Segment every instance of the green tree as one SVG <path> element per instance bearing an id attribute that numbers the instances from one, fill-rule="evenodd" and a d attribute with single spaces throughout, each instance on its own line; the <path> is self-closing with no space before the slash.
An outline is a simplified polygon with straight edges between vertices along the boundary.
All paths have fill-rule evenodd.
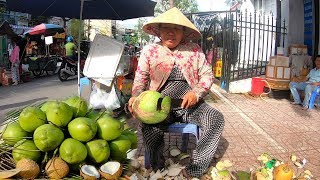
<path id="1" fill-rule="evenodd" d="M 156 17 L 157 15 L 162 13 L 168 10 L 173 6 L 177 7 L 182 13 L 189 13 L 198 12 L 198 5 L 196 1 L 197 0 L 159 0 L 155 8 L 155 13 Z"/>
<path id="2" fill-rule="evenodd" d="M 84 39 L 84 24 L 83 20 L 81 23 L 79 19 L 71 19 L 70 21 L 70 25 L 69 34 L 74 38 L 75 42 L 78 40 L 79 34 L 79 30 L 81 33 L 81 40 Z M 81 24 L 81 29 L 80 26 L 80 22 Z"/>
<path id="3" fill-rule="evenodd" d="M 225 0 L 225 3 L 229 6 L 231 7 L 232 6 L 238 3 L 241 3 L 245 0 Z"/>
<path id="4" fill-rule="evenodd" d="M 144 40 L 148 42 L 150 41 L 150 36 L 142 30 L 142 28 L 145 22 L 146 24 L 147 20 L 146 18 L 139 18 L 138 21 L 137 25 L 135 27 L 135 31 L 137 35 L 138 41 L 141 44 Z"/>

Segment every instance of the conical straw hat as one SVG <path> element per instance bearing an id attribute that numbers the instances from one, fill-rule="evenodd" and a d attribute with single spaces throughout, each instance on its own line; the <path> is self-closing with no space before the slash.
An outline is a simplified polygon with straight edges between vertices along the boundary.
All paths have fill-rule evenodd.
<path id="1" fill-rule="evenodd" d="M 201 38 L 201 34 L 199 31 L 189 19 L 180 11 L 175 7 L 165 12 L 154 18 L 144 25 L 143 28 L 144 32 L 145 32 L 151 35 L 158 36 L 158 38 L 160 34 L 159 29 L 159 25 L 162 23 L 166 23 L 180 25 L 186 27 L 186 28 L 184 32 L 184 39 L 187 40 L 194 40 L 199 39 Z"/>

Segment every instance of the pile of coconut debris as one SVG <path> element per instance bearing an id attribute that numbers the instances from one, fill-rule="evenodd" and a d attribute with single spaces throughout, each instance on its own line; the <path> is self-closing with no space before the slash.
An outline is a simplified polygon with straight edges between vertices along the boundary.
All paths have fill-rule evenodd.
<path id="1" fill-rule="evenodd" d="M 161 170 L 154 171 L 146 169 L 144 163 L 144 156 L 141 156 L 137 158 L 130 158 L 131 160 L 130 164 L 126 172 L 126 175 L 130 177 L 130 180 L 155 180 L 159 179 L 170 180 L 177 180 L 188 179 L 183 176 L 182 170 L 185 168 L 184 163 L 185 165 L 188 161 L 190 157 L 188 154 L 182 153 L 181 153 L 179 149 L 170 149 L 170 154 L 171 158 L 168 158 L 165 162 L 165 168 Z M 194 178 L 194 180 L 196 179 L 198 178 Z"/>

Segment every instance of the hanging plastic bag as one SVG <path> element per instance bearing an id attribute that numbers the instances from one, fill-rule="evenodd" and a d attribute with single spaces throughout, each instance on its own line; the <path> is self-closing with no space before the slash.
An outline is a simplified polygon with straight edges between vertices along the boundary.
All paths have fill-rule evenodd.
<path id="1" fill-rule="evenodd" d="M 104 109 L 111 110 L 111 111 L 120 107 L 120 102 L 116 93 L 114 85 L 112 85 L 111 90 L 105 90 L 98 88 L 96 84 L 94 82 L 92 89 L 92 91 L 90 97 L 90 106 L 94 109 Z"/>
<path id="2" fill-rule="evenodd" d="M 109 94 L 107 101 L 104 101 L 104 105 L 105 109 L 113 111 L 114 110 L 120 107 L 121 107 L 121 105 L 117 94 L 115 88 L 114 83 L 112 86 L 111 92 Z"/>

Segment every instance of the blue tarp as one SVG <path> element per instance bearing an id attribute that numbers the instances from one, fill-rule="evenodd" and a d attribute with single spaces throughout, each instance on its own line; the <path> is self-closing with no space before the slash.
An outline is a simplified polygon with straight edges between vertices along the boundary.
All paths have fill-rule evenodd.
<path id="1" fill-rule="evenodd" d="M 83 15 L 83 19 L 103 19 L 122 20 L 141 17 L 152 16 L 154 15 L 154 9 L 156 2 L 149 0 L 84 0 Z M 10 11 L 22 12 L 27 13 L 38 16 L 53 16 L 73 18 L 80 19 L 80 0 L 7 0 L 7 6 Z"/>

